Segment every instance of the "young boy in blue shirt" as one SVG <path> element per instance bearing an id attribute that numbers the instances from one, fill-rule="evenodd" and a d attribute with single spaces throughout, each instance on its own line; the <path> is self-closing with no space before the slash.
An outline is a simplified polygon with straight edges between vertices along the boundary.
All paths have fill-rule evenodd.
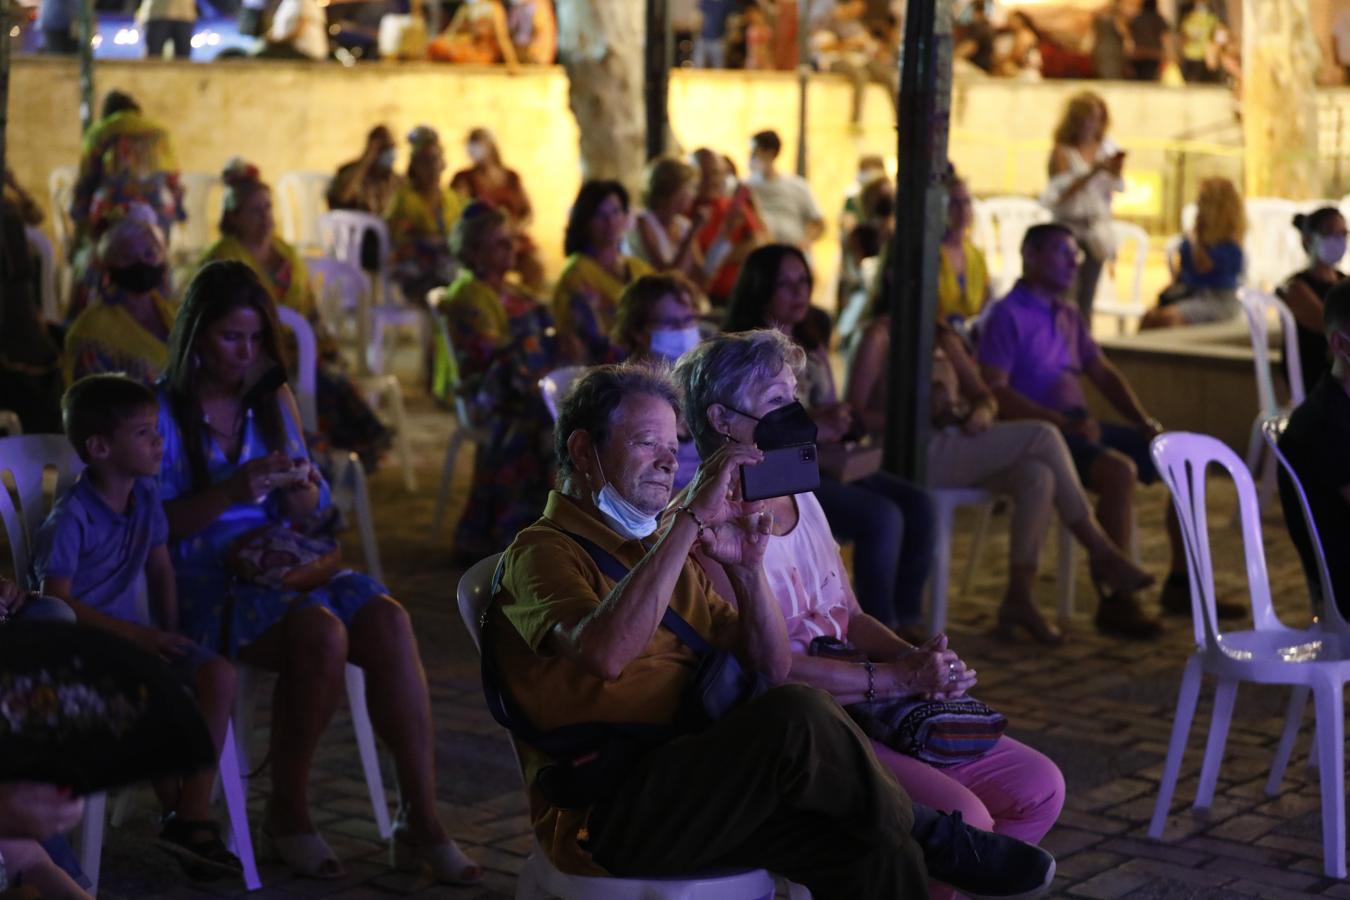
<path id="1" fill-rule="evenodd" d="M 176 581 L 167 545 L 169 530 L 156 482 L 163 453 L 155 394 L 141 384 L 123 375 L 95 375 L 80 380 L 68 390 L 62 402 L 64 430 L 86 467 L 68 491 L 59 497 L 35 539 L 33 571 L 42 593 L 62 599 L 72 607 L 79 622 L 107 630 L 164 659 L 193 690 L 219 755 L 234 701 L 234 669 L 230 663 L 177 633 Z M 241 872 L 240 862 L 225 848 L 209 808 L 215 772 L 208 770 L 184 777 L 161 780 L 155 788 L 166 811 L 160 836 L 161 846 L 178 856 L 189 876 L 206 879 Z M 147 587 L 153 621 L 138 605 L 141 574 Z"/>

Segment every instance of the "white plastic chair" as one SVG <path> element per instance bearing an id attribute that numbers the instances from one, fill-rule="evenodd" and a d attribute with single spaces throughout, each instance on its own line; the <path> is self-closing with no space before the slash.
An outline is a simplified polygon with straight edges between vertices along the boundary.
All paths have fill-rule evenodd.
<path id="1" fill-rule="evenodd" d="M 1280 198 L 1259 198 L 1248 198 L 1245 202 L 1248 226 L 1244 247 L 1247 283 L 1262 290 L 1271 288 L 1292 273 L 1304 267 L 1306 260 L 1299 233 L 1293 225 L 1293 218 L 1306 204 Z"/>
<path id="2" fill-rule="evenodd" d="M 448 440 L 436 502 L 430 539 L 434 541 L 439 537 L 448 502 L 450 486 L 461 449 L 466 442 L 473 446 L 484 446 L 490 438 L 486 430 L 474 424 L 465 397 L 460 393 L 457 375 L 457 368 L 454 364 L 454 350 L 445 316 L 438 310 L 445 298 L 445 288 L 437 288 L 428 293 L 430 315 L 437 341 L 451 361 L 451 375 L 448 396 L 452 398 L 456 424 Z"/>
<path id="3" fill-rule="evenodd" d="M 74 166 L 57 166 L 50 171 L 48 179 L 48 193 L 51 209 L 51 219 L 56 237 L 56 242 L 63 256 L 68 259 L 73 236 L 70 215 L 75 185 L 78 177 L 78 169 Z"/>
<path id="4" fill-rule="evenodd" d="M 1292 410 L 1304 401 L 1305 393 L 1295 320 L 1289 308 L 1277 297 L 1254 289 L 1244 289 L 1238 294 L 1249 326 L 1257 387 L 1258 411 L 1252 423 L 1246 457 L 1248 468 L 1255 475 L 1260 467 L 1260 502 L 1263 509 L 1268 506 L 1275 489 L 1274 462 L 1268 455 L 1262 468 L 1262 452 L 1261 423 L 1266 419 Z M 1269 346 L 1269 322 L 1272 317 L 1277 318 L 1283 331 L 1285 360 L 1290 390 L 1290 402 L 1283 407 L 1276 398 Z"/>
<path id="5" fill-rule="evenodd" d="M 1210 728 L 1194 806 L 1203 809 L 1211 806 L 1239 682 L 1302 686 L 1314 693 L 1321 776 L 1324 871 L 1329 877 L 1346 878 L 1343 685 L 1350 679 L 1350 660 L 1343 659 L 1345 647 L 1341 637 L 1319 628 L 1300 630 L 1283 626 L 1272 607 L 1255 485 L 1242 460 L 1218 439 L 1205 435 L 1173 431 L 1155 439 L 1150 452 L 1172 495 L 1186 546 L 1196 649 L 1185 665 L 1167 758 L 1148 835 L 1156 840 L 1162 837 L 1192 723 L 1203 675 L 1213 675 L 1218 681 Z M 1206 505 L 1206 475 L 1211 464 L 1225 470 L 1236 486 L 1254 629 L 1222 632 L 1217 615 Z"/>
<path id="6" fill-rule="evenodd" d="M 1021 242 L 1027 230 L 1034 225 L 1052 221 L 1052 213 L 1034 198 L 1022 196 L 1000 196 L 986 199 L 981 204 L 981 215 L 985 216 L 996 232 L 996 243 L 999 253 L 999 262 L 997 268 L 991 267 L 994 295 L 999 297 L 1007 291 L 1021 274 Z M 992 257 L 987 255 L 987 259 L 992 263 Z"/>
<path id="7" fill-rule="evenodd" d="M 223 196 L 224 183 L 217 174 L 197 172 L 182 172 L 179 177 L 183 192 L 183 208 L 187 221 L 176 224 L 169 239 L 170 247 L 175 258 L 186 263 L 195 264 L 212 243 L 218 224 L 213 214 L 219 214 L 219 198 Z"/>
<path id="8" fill-rule="evenodd" d="M 0 438 L 0 473 L 9 472 L 20 501 L 17 509 L 8 489 L 0 482 L 0 515 L 10 546 L 16 581 L 31 590 L 37 590 L 30 568 L 32 541 L 56 497 L 69 488 L 84 465 L 64 435 L 41 434 Z M 230 722 L 219 761 L 219 782 L 224 794 L 231 827 L 232 848 L 242 864 L 245 886 L 250 892 L 261 887 L 248 826 L 244 772 L 236 746 L 234 724 Z M 77 840 L 80 863 L 96 894 L 100 875 L 102 842 L 107 810 L 107 793 L 99 792 L 88 797 Z M 48 497 L 44 484 L 49 469 L 55 471 L 53 492 Z"/>
<path id="9" fill-rule="evenodd" d="M 1105 276 L 1099 282 L 1093 309 L 1094 314 L 1116 317 L 1117 333 L 1123 336 L 1126 332 L 1127 321 L 1137 322 L 1147 311 L 1143 296 L 1144 271 L 1149 248 L 1148 235 L 1144 229 L 1132 223 L 1113 221 L 1112 226 L 1115 233 L 1118 250 L 1112 275 L 1112 267 L 1108 266 Z M 1127 271 L 1131 275 L 1127 281 L 1123 276 Z"/>
<path id="10" fill-rule="evenodd" d="M 365 362 L 371 372 L 383 375 L 388 352 L 386 338 L 393 339 L 399 326 L 412 325 L 418 330 L 419 346 L 425 343 L 426 317 L 423 310 L 405 302 L 392 279 L 391 260 L 391 241 L 387 224 L 378 216 L 360 212 L 343 210 L 324 213 L 319 218 L 320 241 L 325 254 L 360 266 L 362 242 L 366 233 L 372 233 L 376 236 L 380 266 L 375 279 L 375 303 L 369 308 L 368 337 L 363 349 Z"/>
<path id="11" fill-rule="evenodd" d="M 325 257 L 307 257 L 304 262 L 314 285 L 318 308 L 324 322 L 330 324 L 342 321 L 344 310 L 357 310 L 358 342 L 361 334 L 359 310 L 365 309 L 369 290 L 369 279 L 359 267 L 340 259 Z M 372 375 L 356 379 L 367 401 L 374 408 L 387 411 L 393 421 L 395 432 L 395 444 L 399 457 L 405 487 L 410 493 L 416 490 L 407 417 L 400 383 L 394 375 Z"/>
<path id="12" fill-rule="evenodd" d="M 326 193 L 332 177 L 329 173 L 313 171 L 291 171 L 283 174 L 276 180 L 276 191 L 280 214 L 281 233 L 286 240 L 297 247 L 307 249 L 321 247 L 318 219 L 326 207 Z"/>
<path id="13" fill-rule="evenodd" d="M 935 513 L 935 535 L 932 567 L 929 583 L 928 633 L 933 636 L 945 630 L 948 603 L 951 544 L 956 510 L 962 506 L 981 507 L 987 514 L 992 512 L 994 495 L 979 488 L 935 488 L 929 490 Z M 962 595 L 968 588 L 988 520 L 987 516 L 981 516 L 977 526 L 977 533 L 971 549 L 971 561 L 962 584 Z"/>
<path id="14" fill-rule="evenodd" d="M 380 837 L 387 839 L 392 835 L 392 826 L 373 728 L 367 711 L 364 672 L 358 667 L 348 662 L 345 673 L 348 701 L 359 754 Z M 301 314 L 288 307 L 280 306 L 278 310 L 280 321 L 295 333 L 299 358 L 295 392 L 304 429 L 312 431 L 317 423 L 315 396 L 317 354 L 313 330 Z M 362 539 L 367 568 L 374 579 L 383 582 L 364 471 L 355 452 L 337 460 L 333 487 L 348 483 L 354 513 Z M 235 720 L 239 723 L 239 756 L 246 764 L 249 757 L 247 743 L 256 701 L 256 670 L 241 663 L 238 668 Z"/>
<path id="15" fill-rule="evenodd" d="M 62 320 L 59 298 L 59 281 L 56 266 L 56 259 L 52 243 L 40 229 L 28 225 L 24 230 L 28 245 L 36 254 L 40 261 L 39 281 L 40 287 L 40 300 L 43 317 L 49 322 L 58 323 Z"/>
<path id="16" fill-rule="evenodd" d="M 728 900 L 771 900 L 776 889 L 775 877 L 764 870 L 745 870 L 685 877 L 644 879 L 577 876 L 558 871 L 536 843 L 527 859 L 517 882 L 516 900 L 544 900 L 549 897 L 564 900 Z M 480 654 L 483 616 L 491 599 L 491 582 L 501 554 L 494 554 L 476 563 L 464 573 L 457 586 L 457 605 L 467 631 Z M 789 900 L 810 900 L 811 893 L 801 885 L 788 884 Z"/>
<path id="17" fill-rule="evenodd" d="M 539 380 L 538 384 L 546 407 L 552 418 L 556 423 L 561 403 L 572 383 L 586 371 L 586 366 L 566 366 L 552 371 Z"/>
<path id="18" fill-rule="evenodd" d="M 370 279 L 360 266 L 339 258 L 322 256 L 307 256 L 304 261 L 324 321 L 341 332 L 344 326 L 350 322 L 355 324 L 355 335 L 359 346 L 364 348 L 368 335 L 363 332 L 363 322 L 368 322 L 372 288 Z"/>

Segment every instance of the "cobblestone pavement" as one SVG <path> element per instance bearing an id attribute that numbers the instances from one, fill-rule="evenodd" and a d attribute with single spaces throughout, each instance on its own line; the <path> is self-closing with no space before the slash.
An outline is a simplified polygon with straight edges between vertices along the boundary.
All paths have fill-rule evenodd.
<path id="1" fill-rule="evenodd" d="M 982 674 L 977 696 L 1009 715 L 1011 734 L 1049 754 L 1062 767 L 1069 788 L 1066 810 L 1045 843 L 1059 861 L 1056 895 L 1093 898 L 1350 897 L 1350 886 L 1322 875 L 1319 800 L 1315 770 L 1292 764 L 1281 795 L 1271 800 L 1262 791 L 1287 696 L 1282 690 L 1242 686 L 1213 808 L 1203 815 L 1192 811 L 1210 692 L 1202 698 L 1164 844 L 1146 837 L 1170 730 L 1181 666 L 1190 648 L 1190 622 L 1172 618 L 1164 641 L 1133 644 L 1100 638 L 1090 625 L 1091 587 L 1079 572 L 1079 607 L 1068 646 L 1050 652 L 1028 643 L 1005 644 L 988 633 L 1005 570 L 1005 516 L 996 521 L 970 595 L 952 600 L 952 645 Z M 345 710 L 339 712 L 319 752 L 312 791 L 316 822 L 349 867 L 348 877 L 331 883 L 296 879 L 274 862 L 262 862 L 263 898 L 512 897 L 516 873 L 532 845 L 522 790 L 508 742 L 486 713 L 478 689 L 476 656 L 456 613 L 449 539 L 472 465 L 466 453 L 457 466 L 450 516 L 439 540 L 430 541 L 430 523 L 450 417 L 416 398 L 409 398 L 418 490 L 404 491 L 393 459 L 371 481 L 384 565 L 392 592 L 410 607 L 431 683 L 443 814 L 455 838 L 488 869 L 484 884 L 473 888 L 435 887 L 416 876 L 390 872 L 377 837 Z M 147 794 L 129 822 L 107 833 L 101 896 L 111 899 L 245 896 L 236 884 L 191 884 L 153 842 L 153 811 Z M 1307 623 L 1305 587 L 1292 548 L 1276 523 L 1267 550 L 1278 605 L 1289 625 Z M 1143 492 L 1139 513 L 1142 558 L 1152 571 L 1165 570 L 1167 549 L 1160 518 L 1166 493 L 1159 486 Z M 1245 579 L 1237 530 L 1218 526 L 1215 534 L 1220 594 L 1245 601 Z M 1053 549 L 1048 549 L 1038 592 L 1047 608 L 1053 601 Z M 1233 507 L 1232 490 L 1221 484 L 1215 490 L 1215 522 L 1226 522 Z M 954 587 L 966 558 L 968 520 L 958 519 Z M 255 821 L 261 813 L 268 779 L 253 780 L 250 805 Z M 267 716 L 260 712 L 253 759 L 264 756 Z M 1294 758 L 1305 760 L 1312 728 L 1306 725 Z"/>

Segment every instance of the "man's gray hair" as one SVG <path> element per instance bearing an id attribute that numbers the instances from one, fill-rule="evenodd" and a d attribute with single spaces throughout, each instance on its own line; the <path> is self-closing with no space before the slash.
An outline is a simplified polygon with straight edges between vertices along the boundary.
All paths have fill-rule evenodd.
<path id="1" fill-rule="evenodd" d="M 680 406 L 677 390 L 664 366 L 634 363 L 622 363 L 592 367 L 574 381 L 562 401 L 554 430 L 554 447 L 561 480 L 569 477 L 576 471 L 566 445 L 573 431 L 582 430 L 588 432 L 598 451 L 608 439 L 615 411 L 625 397 L 634 394 L 644 394 L 656 397 L 668 403 L 679 418 Z"/>
<path id="2" fill-rule="evenodd" d="M 681 357 L 673 375 L 684 399 L 685 420 L 701 457 L 706 458 L 725 442 L 725 437 L 715 430 L 707 415 L 707 409 L 715 402 L 745 410 L 748 392 L 756 382 L 773 377 L 786 365 L 799 375 L 805 363 L 805 351 L 775 328 L 720 335 L 701 344 Z"/>

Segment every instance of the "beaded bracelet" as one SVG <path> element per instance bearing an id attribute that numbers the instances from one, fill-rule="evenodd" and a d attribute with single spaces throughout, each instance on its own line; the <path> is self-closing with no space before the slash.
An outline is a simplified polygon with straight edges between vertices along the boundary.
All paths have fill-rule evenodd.
<path id="1" fill-rule="evenodd" d="M 865 695 L 865 701 L 872 702 L 876 700 L 875 679 L 875 665 L 870 661 L 864 661 L 863 665 L 866 671 L 868 679 L 868 686 Z"/>
<path id="2" fill-rule="evenodd" d="M 693 510 L 690 505 L 685 505 L 677 509 L 676 513 L 687 513 L 697 527 L 697 537 L 702 538 L 705 528 L 704 524 Z"/>

